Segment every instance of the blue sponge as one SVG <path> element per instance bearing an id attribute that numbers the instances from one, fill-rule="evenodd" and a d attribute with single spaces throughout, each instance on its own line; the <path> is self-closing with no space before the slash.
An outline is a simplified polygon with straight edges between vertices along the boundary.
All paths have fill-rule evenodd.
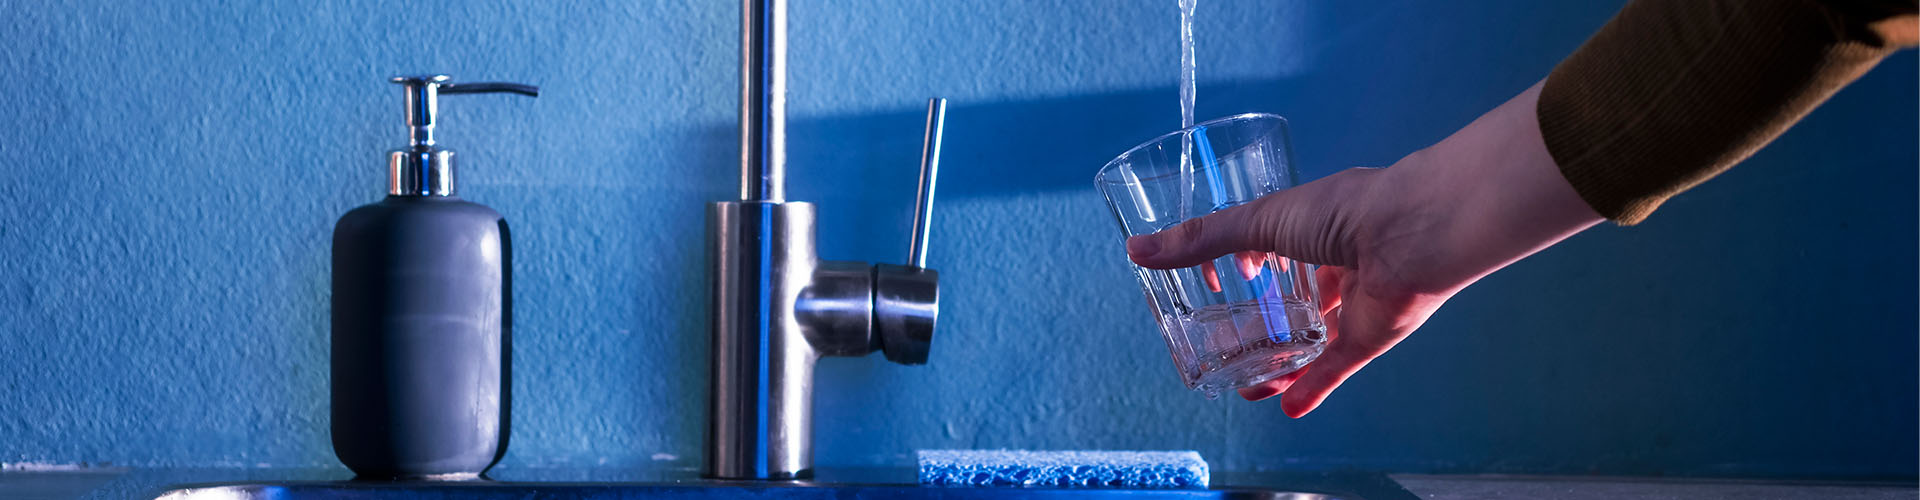
<path id="1" fill-rule="evenodd" d="M 1207 488 L 1209 475 L 1208 466 L 1196 451 L 1033 451 L 1011 450 L 922 450 L 918 453 L 919 475 L 921 484 L 957 486 L 1035 486 L 1121 488 Z"/>

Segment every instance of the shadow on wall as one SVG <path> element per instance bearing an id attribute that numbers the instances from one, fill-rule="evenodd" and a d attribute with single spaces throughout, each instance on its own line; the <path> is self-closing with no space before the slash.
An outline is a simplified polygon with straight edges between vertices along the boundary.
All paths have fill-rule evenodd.
<path id="1" fill-rule="evenodd" d="M 940 187 L 942 197 L 970 198 L 1091 188 L 1094 173 L 1110 159 L 1129 148 L 1177 128 L 1175 88 L 1165 87 L 1117 93 L 994 103 L 951 102 L 947 119 Z M 872 198 L 892 200 L 915 185 L 926 119 L 923 102 L 912 108 L 873 114 L 790 118 L 788 129 L 788 199 L 807 201 L 843 198 Z M 1285 115 L 1279 96 L 1302 93 L 1301 82 L 1262 80 L 1201 86 L 1201 110 L 1233 110 L 1212 115 L 1202 114 L 1200 120 L 1246 112 L 1269 112 Z M 714 147 L 732 147 L 739 136 L 735 124 L 727 123 L 701 126 L 687 139 Z M 724 176 L 730 185 L 738 185 L 737 170 Z"/>
<path id="2" fill-rule="evenodd" d="M 988 103 L 950 102 L 935 217 L 969 200 L 1093 193 L 1092 176 L 1109 160 L 1133 146 L 1178 128 L 1176 88 L 1170 86 L 1113 93 Z M 852 115 L 792 117 L 788 130 L 788 199 L 818 203 L 823 236 L 842 228 L 861 228 L 861 238 L 820 238 L 821 254 L 826 258 L 894 261 L 903 256 L 914 201 L 925 116 L 923 100 L 898 111 Z M 1363 101 L 1326 99 L 1317 96 L 1356 94 L 1355 81 L 1377 75 L 1249 80 L 1200 86 L 1195 115 L 1200 121 L 1245 112 L 1270 112 L 1289 118 L 1294 161 L 1303 180 L 1317 179 L 1351 165 L 1382 165 L 1441 138 L 1429 131 L 1447 129 L 1436 124 L 1463 124 L 1499 100 L 1434 99 L 1433 94 L 1463 91 L 1461 84 L 1423 86 L 1420 91 L 1369 95 Z M 694 128 L 689 139 L 710 149 L 730 147 L 739 137 L 733 124 L 709 124 Z M 731 193 L 740 178 L 734 163 L 703 179 L 721 178 Z M 1512 93 L 1519 93 L 1531 79 L 1512 78 Z M 934 245 L 941 246 L 940 226 L 936 223 Z M 1105 212 L 1096 201 L 1086 209 Z"/>
<path id="3" fill-rule="evenodd" d="M 952 102 L 949 110 L 939 194 L 959 198 L 989 197 L 1068 190 L 1091 190 L 1094 173 L 1109 160 L 1133 146 L 1178 128 L 1176 90 L 1168 87 L 1117 93 L 1038 100 L 988 103 Z M 834 197 L 892 199 L 903 188 L 914 187 L 924 131 L 924 107 L 871 115 L 801 118 L 790 125 L 789 140 L 790 189 L 794 192 Z M 1202 87 L 1200 92 L 1212 109 L 1238 109 L 1274 112 L 1283 83 L 1276 80 Z"/>
<path id="4" fill-rule="evenodd" d="M 1172 86 L 1115 93 L 990 103 L 951 102 L 947 118 L 935 216 L 967 200 L 1093 192 L 1092 177 L 1106 162 L 1131 147 L 1178 128 L 1176 91 Z M 841 228 L 871 229 L 857 238 L 821 238 L 821 255 L 837 259 L 860 258 L 893 261 L 903 256 L 914 200 L 925 122 L 923 102 L 890 112 L 836 116 L 792 117 L 788 130 L 788 199 L 818 203 L 823 235 Z M 1197 115 L 1200 120 L 1247 112 L 1270 112 L 1293 118 L 1289 108 L 1303 101 L 1283 97 L 1323 93 L 1312 80 L 1258 80 L 1201 86 Z M 691 140 L 717 149 L 737 142 L 737 129 L 732 124 L 710 124 L 693 129 Z M 1308 105 L 1297 110 L 1317 120 L 1337 112 L 1331 105 Z M 1309 169 L 1296 152 L 1303 179 L 1319 178 L 1337 169 Z M 722 177 L 732 193 L 738 182 L 738 168 L 730 164 Z M 1292 138 L 1296 147 L 1325 135 L 1303 135 L 1296 120 Z M 1375 144 L 1390 151 L 1399 145 Z M 946 236 L 934 235 L 935 246 Z M 1104 211 L 1095 204 L 1087 209 Z"/>

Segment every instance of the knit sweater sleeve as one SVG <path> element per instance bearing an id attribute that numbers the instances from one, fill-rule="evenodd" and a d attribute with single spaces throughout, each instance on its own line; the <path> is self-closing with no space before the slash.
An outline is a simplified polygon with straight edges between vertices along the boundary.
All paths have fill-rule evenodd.
<path id="1" fill-rule="evenodd" d="M 1859 77 L 1890 53 L 1920 41 L 1920 26 L 1914 1 L 1718 0 L 1635 0 L 1550 73 L 1541 92 L 1536 112 L 1547 149 L 1575 190 L 1596 212 L 1623 225 L 1642 221 L 1665 200 L 1725 170 L 1754 153 L 1842 87 Z"/>

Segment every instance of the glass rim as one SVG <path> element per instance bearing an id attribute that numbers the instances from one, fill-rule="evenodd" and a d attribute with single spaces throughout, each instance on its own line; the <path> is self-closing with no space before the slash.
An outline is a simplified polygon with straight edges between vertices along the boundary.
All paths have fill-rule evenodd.
<path id="1" fill-rule="evenodd" d="M 1118 155 L 1101 167 L 1096 173 L 1094 181 L 1098 185 L 1120 182 L 1105 180 L 1109 171 L 1117 164 L 1137 152 L 1176 136 L 1189 134 L 1198 129 L 1233 122 L 1253 121 L 1265 119 L 1272 119 L 1283 127 L 1289 122 L 1283 117 L 1276 114 L 1261 112 L 1249 112 L 1221 117 L 1198 123 L 1192 126 L 1166 133 L 1143 142 Z"/>

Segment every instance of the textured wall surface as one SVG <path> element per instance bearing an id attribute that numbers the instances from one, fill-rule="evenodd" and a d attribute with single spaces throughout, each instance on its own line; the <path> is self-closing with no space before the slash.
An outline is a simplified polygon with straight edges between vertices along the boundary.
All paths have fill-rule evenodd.
<path id="1" fill-rule="evenodd" d="M 1198 449 L 1220 468 L 1373 468 L 1438 471 L 1911 477 L 1916 467 L 1916 63 L 1912 51 L 1889 60 L 1743 166 L 1671 202 L 1643 226 L 1598 228 L 1482 281 L 1305 420 L 1286 420 L 1277 404 L 1205 399 L 1180 387 L 1125 263 L 1117 233 L 1088 180 L 1115 153 L 1175 126 L 1176 2 L 794 0 L 791 10 L 791 198 L 820 204 L 821 254 L 832 259 L 903 259 L 925 97 L 953 99 L 930 264 L 943 271 L 943 323 L 928 367 L 896 367 L 876 358 L 826 360 L 819 375 L 817 460 L 824 465 L 904 464 L 915 448 L 981 447 Z M 462 153 L 462 193 L 507 215 L 516 233 L 515 405 L 511 465 L 697 464 L 704 381 L 704 204 L 736 193 L 737 12 L 735 2 L 153 2 L 0 0 L 0 296 L 0 462 L 299 466 L 333 464 L 326 431 L 328 243 L 335 218 L 383 192 L 384 151 L 402 144 L 400 93 L 384 77 L 417 71 L 542 84 L 542 98 L 447 97 L 441 143 Z M 1291 118 L 1296 157 L 1310 179 L 1353 165 L 1382 165 L 1435 141 L 1538 79 L 1608 18 L 1618 2 L 1325 2 L 1202 0 L 1198 16 L 1200 117 L 1264 110 Z"/>

